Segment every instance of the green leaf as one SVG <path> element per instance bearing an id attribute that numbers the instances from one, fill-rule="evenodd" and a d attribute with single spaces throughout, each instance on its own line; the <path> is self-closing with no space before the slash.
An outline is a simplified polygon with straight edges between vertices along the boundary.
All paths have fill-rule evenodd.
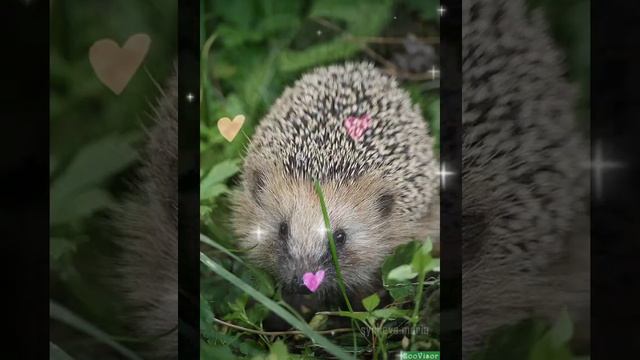
<path id="1" fill-rule="evenodd" d="M 406 244 L 401 245 L 395 248 L 393 252 L 390 256 L 386 258 L 382 266 L 383 281 L 388 282 L 388 276 L 391 271 L 392 270 L 402 265 L 411 264 L 414 255 L 418 249 L 421 246 L 421 242 L 413 241 Z"/>
<path id="2" fill-rule="evenodd" d="M 366 310 L 370 312 L 377 308 L 380 302 L 380 300 L 379 296 L 375 293 L 371 295 L 363 299 L 362 298 L 362 303 Z"/>
<path id="3" fill-rule="evenodd" d="M 389 20 L 392 12 L 392 0 L 377 0 L 373 1 L 367 0 L 354 0 L 350 1 L 336 0 L 322 0 L 314 2 L 312 9 L 309 15 L 310 17 L 325 18 L 341 20 L 347 23 L 347 29 L 352 35 L 367 36 L 377 35 Z"/>
<path id="4" fill-rule="evenodd" d="M 199 207 L 200 211 L 200 217 L 201 219 L 206 218 L 212 215 L 213 212 L 213 208 L 210 206 L 202 206 L 202 205 Z"/>
<path id="5" fill-rule="evenodd" d="M 260 324 L 269 314 L 269 310 L 261 304 L 259 303 L 258 303 L 248 308 L 247 313 L 247 317 L 250 323 L 254 324 L 255 325 Z"/>
<path id="6" fill-rule="evenodd" d="M 406 285 L 389 288 L 388 290 L 390 294 L 394 300 L 399 301 L 405 299 L 409 297 L 412 297 L 415 291 L 413 285 L 407 283 Z"/>
<path id="7" fill-rule="evenodd" d="M 52 237 L 49 242 L 50 250 L 50 260 L 53 264 L 59 261 L 64 257 L 74 253 L 78 244 L 66 238 L 58 237 Z"/>
<path id="8" fill-rule="evenodd" d="M 63 202 L 58 201 L 50 203 L 50 225 L 56 225 L 66 223 L 89 216 L 95 212 L 111 206 L 114 202 L 110 194 L 105 190 L 98 188 L 92 188 L 74 194 L 70 194 Z"/>
<path id="9" fill-rule="evenodd" d="M 214 315 L 212 310 L 210 306 L 202 295 L 200 295 L 200 328 L 201 336 L 206 337 L 204 338 L 210 339 L 214 338 L 213 329 L 213 321 Z"/>
<path id="10" fill-rule="evenodd" d="M 566 310 L 562 310 L 560 316 L 551 328 L 540 340 L 535 343 L 531 351 L 530 360 L 571 360 L 572 356 L 567 345 L 573 334 L 573 325 Z"/>
<path id="11" fill-rule="evenodd" d="M 558 347 L 566 343 L 570 340 L 573 335 L 573 325 L 569 315 L 565 308 L 561 313 L 559 317 L 549 332 L 549 336 L 554 346 Z"/>
<path id="12" fill-rule="evenodd" d="M 344 350 L 332 343 L 325 337 L 319 334 L 310 328 L 308 324 L 301 321 L 282 307 L 231 273 L 204 254 L 200 252 L 200 261 L 209 269 L 234 285 L 257 301 L 261 303 L 274 313 L 294 327 L 301 331 L 317 344 L 325 348 L 326 351 L 340 359 L 349 359 L 351 358 Z"/>
<path id="13" fill-rule="evenodd" d="M 408 279 L 400 281 L 389 277 L 391 271 L 403 265 L 410 265 L 415 254 L 421 245 L 421 243 L 416 241 L 411 242 L 398 246 L 394 251 L 384 262 L 382 266 L 382 276 L 383 284 L 395 301 L 404 299 L 410 296 L 414 293 L 414 287 Z M 406 267 L 405 270 L 400 271 L 406 271 Z"/>
<path id="14" fill-rule="evenodd" d="M 235 360 L 239 358 L 235 355 L 234 355 L 230 347 L 225 345 L 216 345 L 212 346 L 201 346 L 200 354 L 200 358 L 203 359 L 229 360 Z"/>
<path id="15" fill-rule="evenodd" d="M 490 335 L 484 349 L 474 354 L 472 360 L 502 360 L 517 359 L 540 360 L 569 360 L 573 359 L 567 343 L 572 335 L 572 326 L 567 313 L 565 311 L 556 322 L 553 327 L 549 327 L 544 321 L 537 319 L 526 319 L 514 325 L 505 326 L 498 329 Z"/>
<path id="16" fill-rule="evenodd" d="M 433 269 L 440 264 L 431 257 L 431 252 L 433 245 L 430 239 L 427 239 L 414 254 L 413 258 L 411 263 L 414 271 L 419 272 L 417 273 L 427 272 Z"/>
<path id="17" fill-rule="evenodd" d="M 270 346 L 270 353 L 268 357 L 267 356 L 267 360 L 287 360 L 289 359 L 289 355 L 288 350 L 286 346 L 282 340 L 278 340 Z"/>
<path id="18" fill-rule="evenodd" d="M 226 160 L 219 163 L 214 166 L 201 181 L 201 186 L 206 187 L 221 183 L 232 176 L 236 174 L 239 170 L 237 160 Z"/>
<path id="19" fill-rule="evenodd" d="M 317 330 L 321 329 L 326 323 L 328 319 L 328 315 L 319 314 L 315 314 L 311 320 L 310 319 L 309 325 L 312 329 Z"/>
<path id="20" fill-rule="evenodd" d="M 223 182 L 238 172 L 239 169 L 236 158 L 232 160 L 226 160 L 216 164 L 207 174 L 202 180 L 200 184 L 200 201 L 211 201 L 220 195 L 230 191 L 228 187 Z"/>
<path id="21" fill-rule="evenodd" d="M 64 202 L 68 196 L 102 183 L 125 169 L 133 163 L 137 158 L 137 153 L 133 147 L 121 136 L 114 136 L 116 135 L 100 139 L 88 145 L 81 149 L 59 177 L 54 182 L 51 189 L 51 200 L 57 208 L 59 202 Z"/>
<path id="22" fill-rule="evenodd" d="M 394 308 L 386 308 L 384 309 L 380 309 L 373 311 L 373 315 L 378 318 L 387 319 L 393 319 L 404 318 L 408 317 L 411 313 L 407 310 L 405 310 Z"/>
<path id="23" fill-rule="evenodd" d="M 406 264 L 398 267 L 390 271 L 388 275 L 388 280 L 394 280 L 400 282 L 411 279 L 415 278 L 418 274 L 415 270 L 414 272 L 412 265 Z"/>
<path id="24" fill-rule="evenodd" d="M 362 47 L 362 45 L 349 41 L 344 35 L 328 42 L 314 45 L 304 50 L 285 50 L 278 56 L 278 66 L 281 71 L 286 72 L 298 72 L 302 70 L 317 66 L 331 63 L 346 59 L 356 54 Z"/>
<path id="25" fill-rule="evenodd" d="M 224 184 L 215 184 L 205 187 L 201 185 L 200 188 L 200 201 L 210 201 L 223 194 L 230 192 L 230 189 Z"/>
<path id="26" fill-rule="evenodd" d="M 220 2 L 216 1 L 212 3 L 213 7 L 211 13 L 229 23 L 242 29 L 250 29 L 255 22 L 258 15 L 258 10 L 255 5 L 255 1 L 242 1 Z"/>

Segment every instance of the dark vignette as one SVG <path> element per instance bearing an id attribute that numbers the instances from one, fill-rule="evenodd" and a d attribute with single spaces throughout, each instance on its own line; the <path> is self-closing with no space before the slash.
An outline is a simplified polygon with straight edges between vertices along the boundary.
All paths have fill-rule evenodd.
<path id="1" fill-rule="evenodd" d="M 640 36 L 640 23 L 638 19 L 640 8 L 638 2 L 618 0 L 614 1 L 592 0 L 592 114 L 592 144 L 601 141 L 604 157 L 624 163 L 624 168 L 605 173 L 602 198 L 596 199 L 592 192 L 591 210 L 592 264 L 592 325 L 592 359 L 629 358 L 640 351 L 640 333 L 637 328 L 640 321 L 640 291 L 640 279 L 638 275 L 638 255 L 640 251 L 640 208 L 638 187 L 640 180 L 638 161 L 638 141 L 640 137 L 640 93 L 637 86 L 640 81 L 640 48 L 637 43 Z"/>
<path id="2" fill-rule="evenodd" d="M 32 2 L 27 6 L 23 1 L 3 2 L 0 12 L 0 31 L 4 35 L 2 65 L 4 70 L 0 112 L 2 127 L 0 134 L 0 145 L 2 161 L 0 190 L 2 188 L 0 251 L 3 256 L 0 269 L 2 276 L 4 307 L 7 318 L 5 325 L 6 333 L 3 337 L 2 355 L 6 358 L 38 359 L 47 357 L 49 332 L 48 320 L 49 224 L 49 126 L 49 58 L 48 54 L 49 26 L 49 3 L 44 1 Z"/>
<path id="3" fill-rule="evenodd" d="M 440 3 L 447 11 L 441 19 L 441 143 L 440 154 L 441 164 L 446 164 L 446 172 L 454 172 L 446 181 L 446 188 L 441 188 L 441 211 L 440 236 L 442 240 L 441 259 L 441 351 L 444 357 L 454 359 L 461 359 L 462 325 L 461 309 L 462 297 L 461 210 L 461 152 L 462 115 L 461 111 L 462 91 L 462 22 L 461 1 L 444 0 Z"/>
<path id="4" fill-rule="evenodd" d="M 179 257 L 179 359 L 197 359 L 199 355 L 199 202 L 199 110 L 198 102 L 199 86 L 199 11 L 198 0 L 179 1 L 179 28 L 178 32 L 179 62 L 179 98 L 178 103 L 179 117 Z M 186 98 L 189 93 L 193 94 L 196 100 L 190 103 Z"/>

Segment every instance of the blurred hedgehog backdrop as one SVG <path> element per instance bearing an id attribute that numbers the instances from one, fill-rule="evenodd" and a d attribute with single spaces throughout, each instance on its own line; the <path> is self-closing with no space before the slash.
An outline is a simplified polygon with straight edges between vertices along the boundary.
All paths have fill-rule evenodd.
<path id="1" fill-rule="evenodd" d="M 173 0 L 146 1 L 52 0 L 50 11 L 50 155 L 50 293 L 51 309 L 50 336 L 52 358 L 60 358 L 62 352 L 75 359 L 107 359 L 140 358 L 135 352 L 150 340 L 130 330 L 132 316 L 113 283 L 118 269 L 114 263 L 122 251 L 117 245 L 113 225 L 113 209 L 133 192 L 138 181 L 141 156 L 148 130 L 155 123 L 156 105 L 172 72 L 176 54 L 177 24 L 177 2 Z M 89 60 L 89 50 L 96 40 L 112 39 L 121 46 L 134 34 L 145 33 L 152 39 L 148 53 L 122 93 L 116 95 L 98 79 Z"/>

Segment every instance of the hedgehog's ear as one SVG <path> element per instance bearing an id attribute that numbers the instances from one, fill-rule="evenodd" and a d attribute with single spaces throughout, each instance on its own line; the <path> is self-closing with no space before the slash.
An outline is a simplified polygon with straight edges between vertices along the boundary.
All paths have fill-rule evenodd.
<path id="1" fill-rule="evenodd" d="M 388 217 L 391 213 L 393 209 L 395 200 L 393 195 L 389 193 L 384 193 L 378 197 L 376 201 L 376 207 L 380 214 L 383 218 Z"/>
<path id="2" fill-rule="evenodd" d="M 265 185 L 265 176 L 263 172 L 259 170 L 254 170 L 249 173 L 248 184 L 249 190 L 252 196 L 258 205 L 262 205 L 261 200 L 261 196 L 264 191 Z"/>

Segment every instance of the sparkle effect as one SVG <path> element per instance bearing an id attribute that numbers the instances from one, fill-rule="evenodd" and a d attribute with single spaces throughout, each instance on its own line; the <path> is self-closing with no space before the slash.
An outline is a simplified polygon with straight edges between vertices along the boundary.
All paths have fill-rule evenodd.
<path id="1" fill-rule="evenodd" d="M 438 11 L 439 14 L 442 18 L 446 12 L 446 8 L 444 6 L 440 6 L 437 11 Z"/>
<path id="2" fill-rule="evenodd" d="M 195 98 L 195 97 L 192 93 L 188 93 L 186 96 L 187 101 L 191 103 Z"/>
<path id="3" fill-rule="evenodd" d="M 262 237 L 264 233 L 259 226 L 253 231 L 253 233 L 255 236 L 257 241 L 260 242 L 262 241 Z"/>
<path id="4" fill-rule="evenodd" d="M 431 76 L 432 79 L 434 79 L 440 75 L 440 70 L 438 69 L 434 66 L 432 66 L 431 70 L 428 71 Z"/>
<path id="5" fill-rule="evenodd" d="M 595 191 L 596 199 L 600 199 L 602 195 L 603 187 L 603 181 L 604 171 L 608 169 L 613 169 L 625 167 L 623 163 L 604 159 L 602 151 L 602 145 L 600 141 L 598 141 L 595 146 L 593 157 L 589 163 L 584 165 L 592 170 L 592 177 L 595 184 Z"/>
<path id="6" fill-rule="evenodd" d="M 447 171 L 445 162 L 444 164 L 442 162 L 440 171 L 438 171 L 439 176 L 440 174 L 441 180 L 441 185 L 443 189 L 446 188 L 446 182 L 447 176 L 453 175 L 456 173 L 448 171 Z"/>

